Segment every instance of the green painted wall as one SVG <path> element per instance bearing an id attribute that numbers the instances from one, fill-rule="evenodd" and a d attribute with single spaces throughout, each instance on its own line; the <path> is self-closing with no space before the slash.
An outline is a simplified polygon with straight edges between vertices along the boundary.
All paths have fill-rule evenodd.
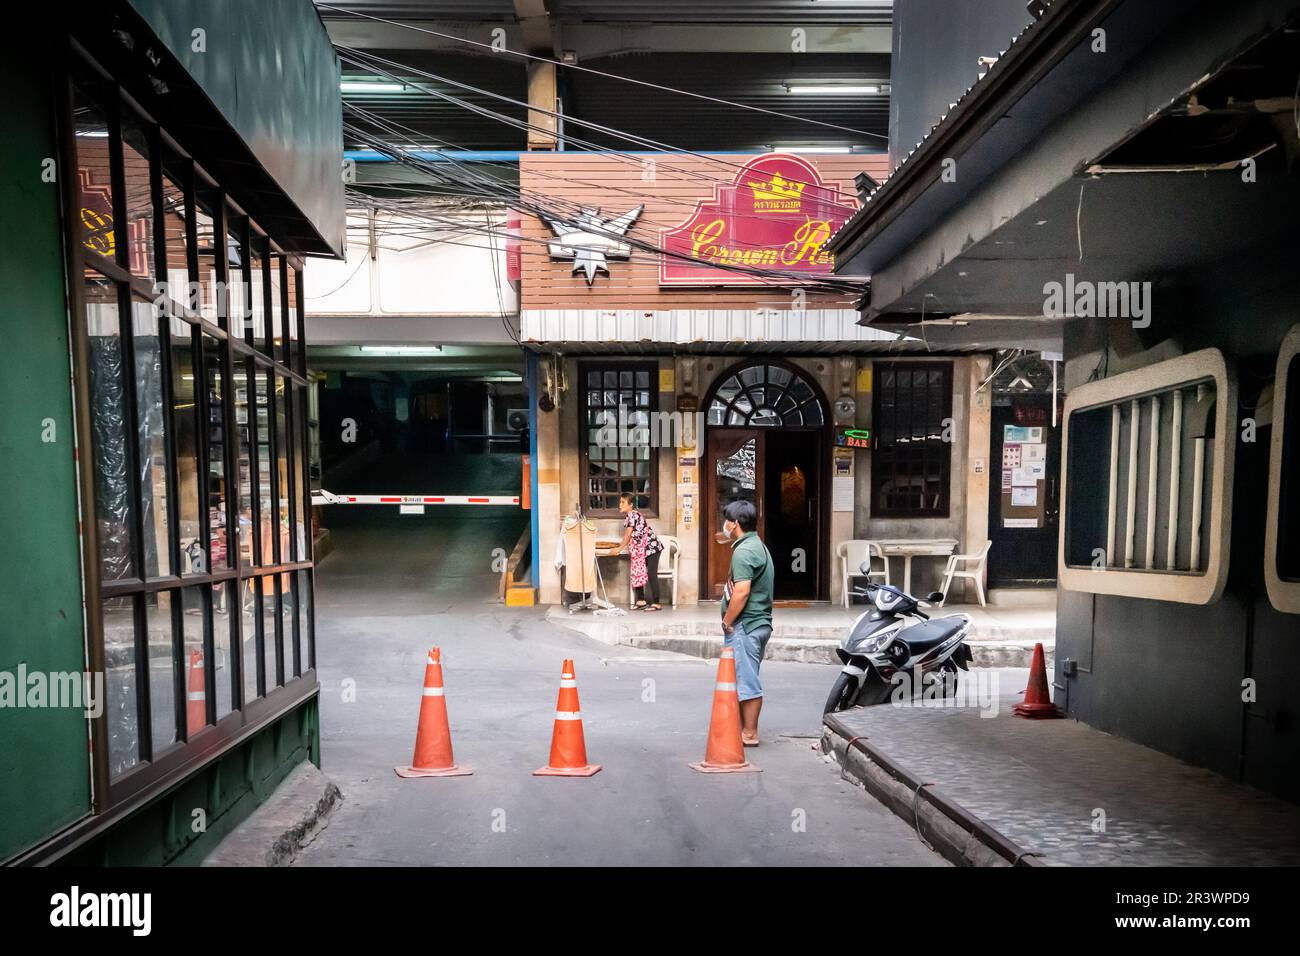
<path id="1" fill-rule="evenodd" d="M 7 31 L 0 63 L 0 89 L 5 90 L 5 146 L 0 151 L 0 206 L 5 222 L 0 231 L 0 415 L 0 671 L 16 676 L 19 664 L 31 671 L 82 672 L 84 665 L 76 479 L 63 256 L 59 218 L 58 183 L 42 180 L 43 163 L 55 156 L 47 57 L 28 31 Z M 0 707 L 0 861 L 9 857 L 90 812 L 88 727 L 80 709 Z M 50 422 L 55 441 L 43 441 Z"/>

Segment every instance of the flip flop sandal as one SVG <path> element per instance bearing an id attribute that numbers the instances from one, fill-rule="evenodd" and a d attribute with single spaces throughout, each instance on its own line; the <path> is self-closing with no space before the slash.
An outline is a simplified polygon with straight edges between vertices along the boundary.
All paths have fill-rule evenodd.
<path id="1" fill-rule="evenodd" d="M 642 608 L 648 612 L 657 612 L 661 610 L 661 606 L 657 605 L 652 605 Z"/>

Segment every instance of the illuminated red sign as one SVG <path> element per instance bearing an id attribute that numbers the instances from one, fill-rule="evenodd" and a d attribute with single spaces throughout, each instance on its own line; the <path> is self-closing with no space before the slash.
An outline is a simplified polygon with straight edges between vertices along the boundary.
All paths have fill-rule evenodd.
<path id="1" fill-rule="evenodd" d="M 822 245 L 856 212 L 856 201 L 823 182 L 816 168 L 798 156 L 771 152 L 748 161 L 730 184 L 715 187 L 713 199 L 699 204 L 690 218 L 679 226 L 661 231 L 660 286 L 712 285 L 767 285 L 773 278 L 750 274 L 743 269 L 779 274 L 796 284 L 802 276 L 828 276 L 833 273 L 834 259 Z"/>

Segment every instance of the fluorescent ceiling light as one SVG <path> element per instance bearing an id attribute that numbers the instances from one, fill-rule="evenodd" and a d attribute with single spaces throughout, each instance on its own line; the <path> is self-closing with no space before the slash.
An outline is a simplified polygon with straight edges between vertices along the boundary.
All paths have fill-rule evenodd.
<path id="1" fill-rule="evenodd" d="M 402 93 L 406 88 L 404 84 L 393 82 L 367 81 L 358 81 L 342 80 L 340 84 L 340 91 L 344 93 Z"/>
<path id="2" fill-rule="evenodd" d="M 787 151 L 802 154 L 848 154 L 852 152 L 852 148 L 848 146 L 795 146 L 791 147 L 786 147 Z"/>
<path id="3" fill-rule="evenodd" d="M 441 353 L 443 347 L 430 345 L 412 346 L 401 346 L 361 345 L 360 351 L 367 354 L 388 355 L 435 355 Z"/>
<path id="4" fill-rule="evenodd" d="M 876 94 L 882 92 L 882 86 L 878 84 L 797 84 L 789 83 L 785 85 L 789 94 L 822 95 L 853 95 Z"/>

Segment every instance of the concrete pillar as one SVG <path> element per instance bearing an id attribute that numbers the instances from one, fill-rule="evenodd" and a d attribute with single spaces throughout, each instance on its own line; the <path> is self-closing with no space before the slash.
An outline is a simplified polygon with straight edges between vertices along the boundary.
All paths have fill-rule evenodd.
<path id="1" fill-rule="evenodd" d="M 533 463 L 537 476 L 537 500 L 532 503 L 539 516 L 539 552 L 534 559 L 537 571 L 538 601 L 543 604 L 559 604 L 561 599 L 561 578 L 554 561 L 560 534 L 559 519 L 564 512 L 561 499 L 560 438 L 560 411 L 557 407 L 549 412 L 538 411 L 536 430 L 537 461 Z M 554 383 L 556 372 L 553 364 L 557 361 L 554 356 L 543 356 L 538 363 L 539 394 L 546 394 L 548 377 Z"/>
<path id="2" fill-rule="evenodd" d="M 989 510 L 990 478 L 995 464 L 989 460 L 991 437 L 991 410 L 992 404 L 991 385 L 977 392 L 980 385 L 992 372 L 992 356 L 981 355 L 970 357 L 967 381 L 968 425 L 966 431 L 965 479 L 966 487 L 965 521 L 961 553 L 972 553 L 978 551 L 989 536 L 988 514 Z M 998 462 L 996 466 L 1000 476 L 1002 463 Z"/>
<path id="3" fill-rule="evenodd" d="M 558 120 L 554 114 L 558 112 L 557 79 L 555 64 L 545 61 L 529 61 L 527 66 L 528 78 L 528 100 L 530 107 L 528 115 L 529 130 L 527 140 L 528 150 L 554 150 L 558 142 Z"/>

